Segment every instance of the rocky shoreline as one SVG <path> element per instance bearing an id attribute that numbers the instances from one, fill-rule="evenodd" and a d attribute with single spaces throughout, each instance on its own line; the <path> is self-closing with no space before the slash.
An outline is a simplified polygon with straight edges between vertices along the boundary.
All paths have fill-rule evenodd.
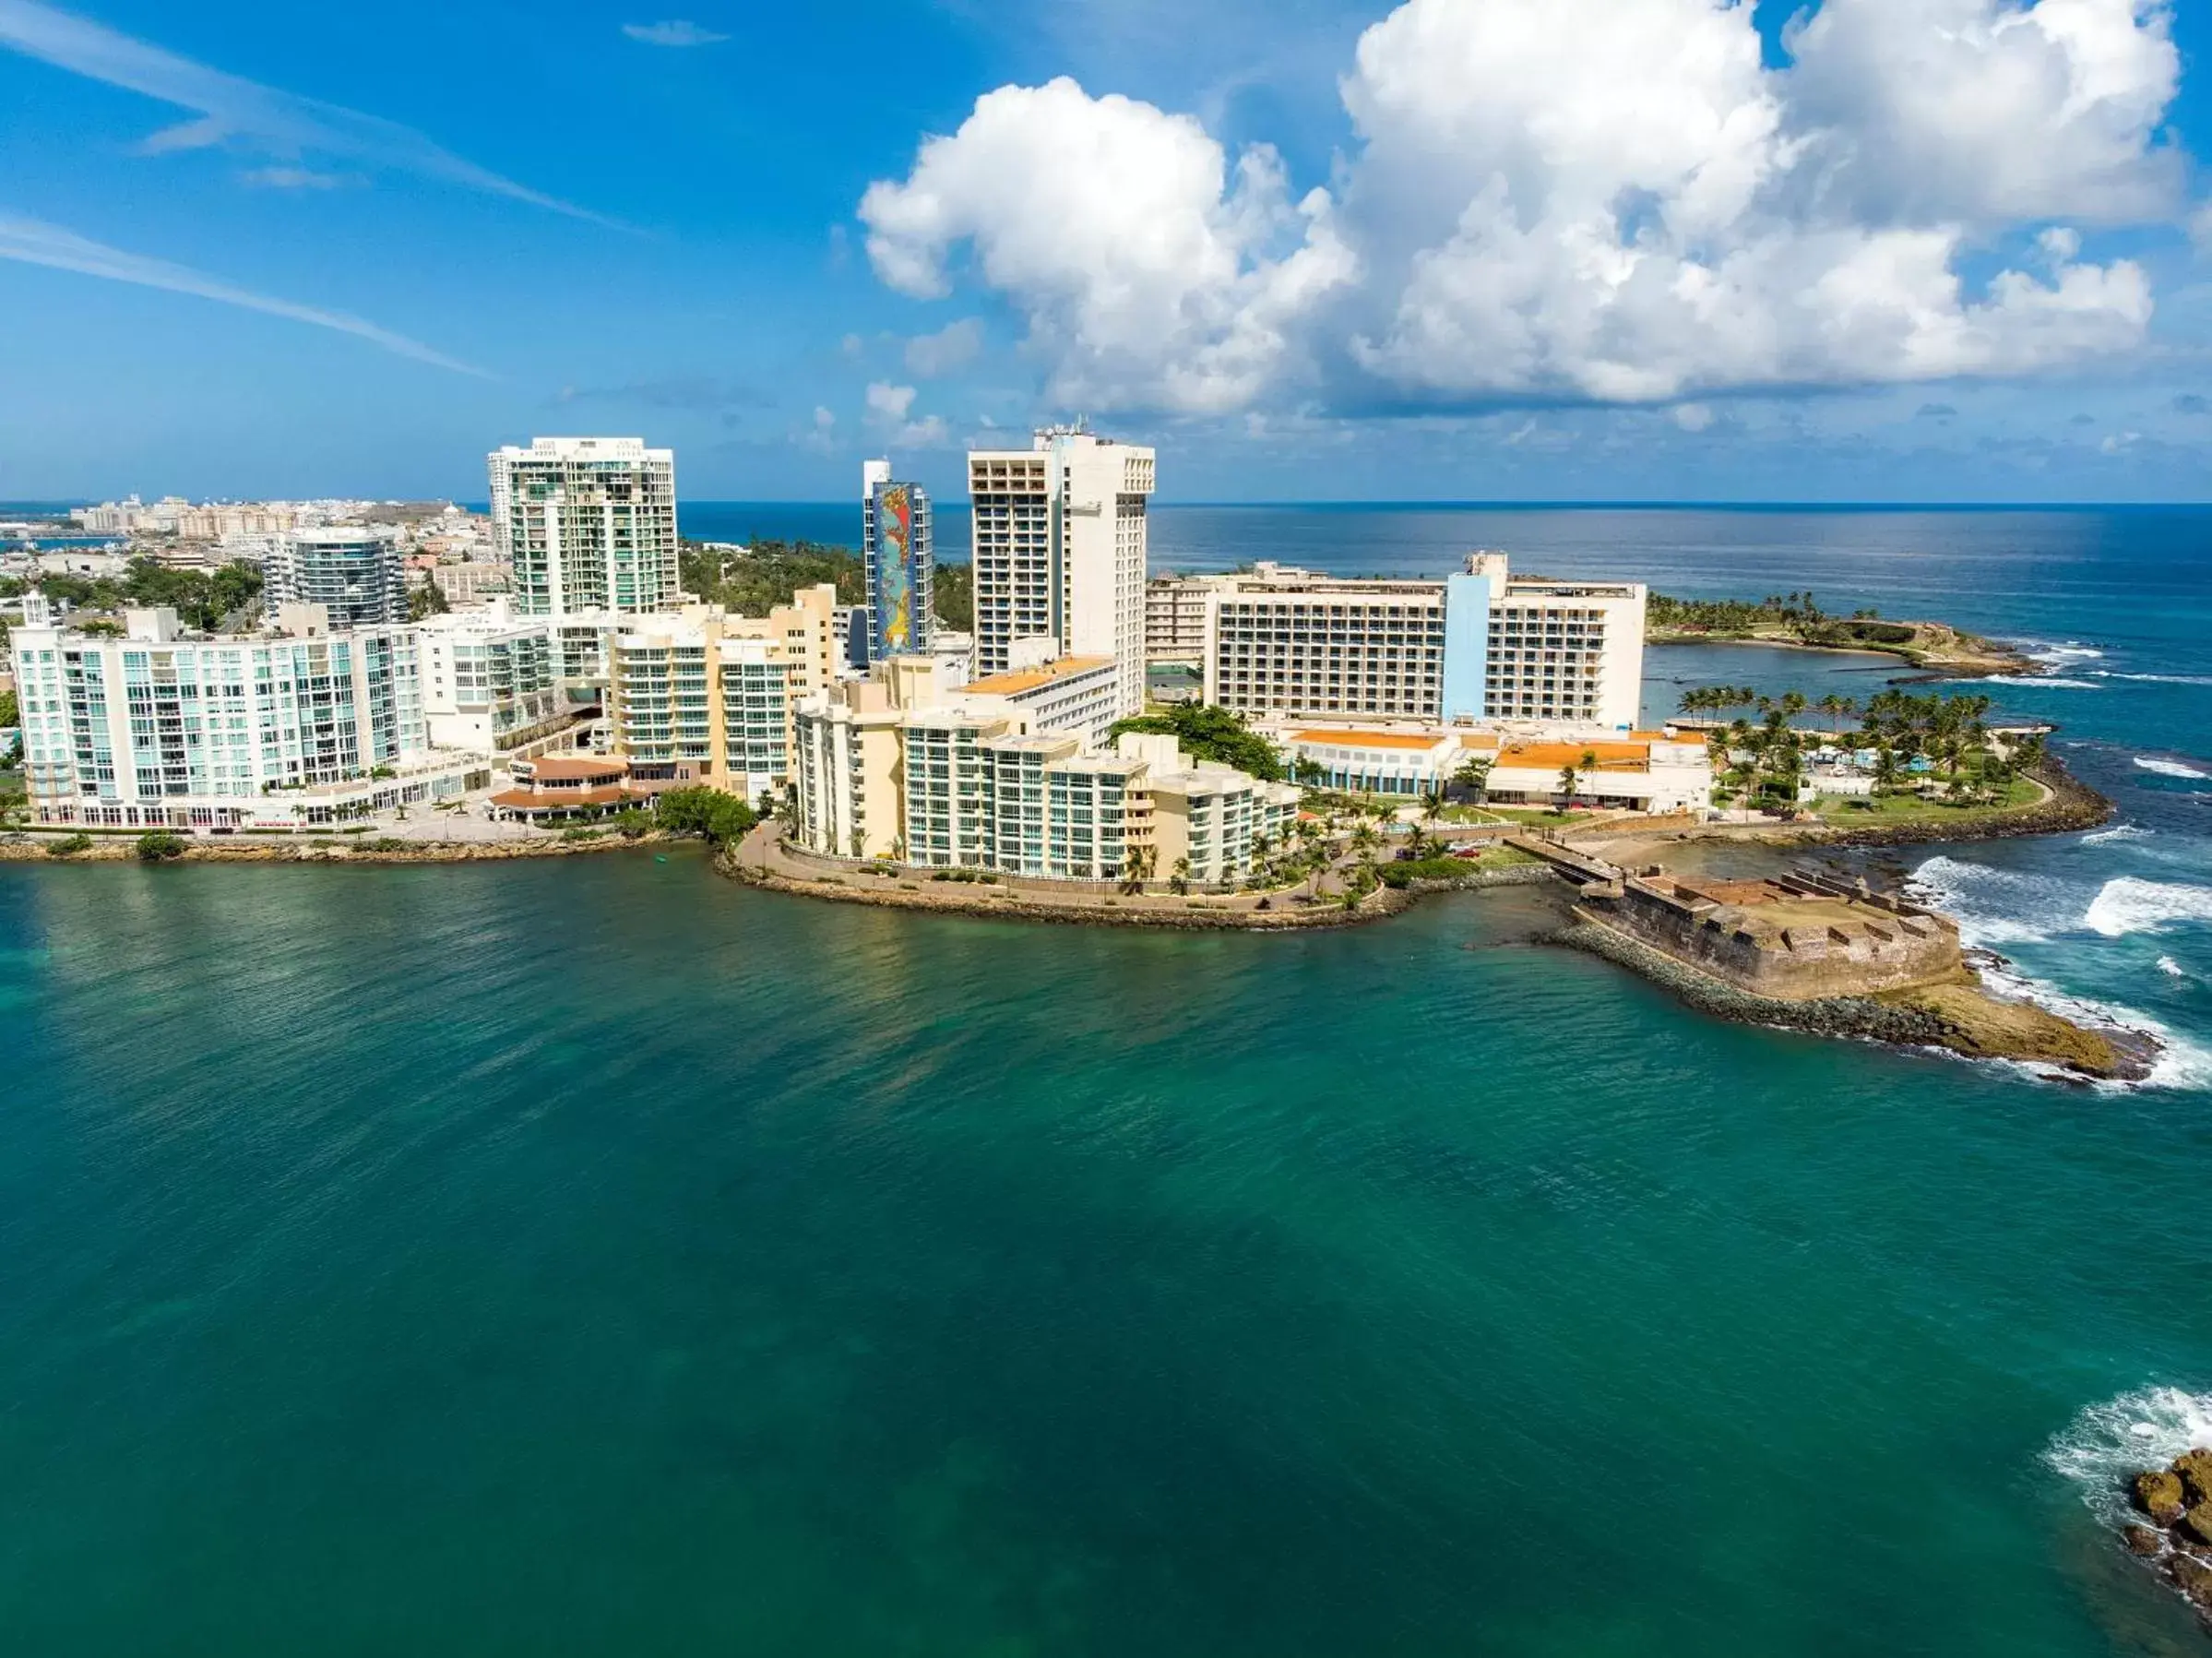
<path id="1" fill-rule="evenodd" d="M 1782 1001 L 1740 990 L 1578 912 L 1576 920 L 1552 936 L 1548 941 L 1599 956 L 1650 980 L 1699 1011 L 1733 1022 L 1787 1029 L 1826 1037 L 1873 1041 L 1901 1047 L 1940 1049 L 1975 1059 L 2008 1059 L 2051 1066 L 2066 1076 L 2097 1080 L 2141 1080 L 2150 1074 L 2155 1053 L 2135 1040 L 2113 1040 L 2114 1034 L 2087 1031 L 2030 1004 L 1998 1001 L 1969 982 L 1877 996 L 1837 996 L 1802 1002 Z"/>
<path id="2" fill-rule="evenodd" d="M 2132 1509 L 2150 1523 L 2132 1522 L 2122 1528 L 2122 1541 L 2129 1552 L 2163 1575 L 2187 1600 L 2212 1630 L 2212 1449 L 2194 1449 L 2178 1457 L 2168 1468 L 2141 1471 L 2129 1482 L 2128 1494 Z"/>
<path id="3" fill-rule="evenodd" d="M 570 841 L 554 838 L 541 841 L 430 841 L 379 845 L 324 839 L 284 841 L 184 838 L 183 851 L 159 861 L 237 864 L 300 863 L 372 865 L 430 865 L 559 857 L 672 845 L 683 839 L 656 830 L 633 837 L 616 835 Z M 93 863 L 139 862 L 136 838 L 130 835 L 95 837 L 90 847 L 58 856 L 48 849 L 54 838 L 0 837 L 0 862 L 32 862 L 54 865 Z"/>
<path id="4" fill-rule="evenodd" d="M 1744 634 L 1721 634 L 1675 627 L 1652 627 L 1645 634 L 1647 647 L 1752 645 L 1838 654 L 1863 654 L 1885 657 L 1910 666 L 1926 678 L 2020 677 L 2046 672 L 2044 664 L 2006 644 L 1959 631 L 1946 624 L 1899 620 L 1888 625 L 1914 629 L 1913 640 L 1893 644 L 1860 639 L 1844 645 L 1809 642 L 1778 626 Z"/>
<path id="5" fill-rule="evenodd" d="M 868 907 L 1068 924 L 1208 931 L 1239 930 L 1277 932 L 1356 925 L 1399 912 L 1411 903 L 1409 895 L 1384 889 L 1369 895 L 1355 911 L 1335 903 L 1317 903 L 1267 910 L 1211 908 L 1205 900 L 1179 908 L 1142 908 L 1108 895 L 1081 901 L 1029 898 L 1005 888 L 932 882 L 899 885 L 876 877 L 862 885 L 794 879 L 740 864 L 726 853 L 716 859 L 717 870 L 742 885 L 767 891 Z"/>

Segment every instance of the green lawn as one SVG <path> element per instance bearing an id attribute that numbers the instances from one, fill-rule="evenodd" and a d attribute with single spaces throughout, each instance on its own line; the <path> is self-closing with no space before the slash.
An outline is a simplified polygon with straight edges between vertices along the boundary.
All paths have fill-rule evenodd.
<path id="1" fill-rule="evenodd" d="M 1822 795 L 1814 807 L 1825 820 L 1841 828 L 1918 823 L 1961 823 L 1982 819 L 2035 804 L 2042 793 L 2035 783 L 2018 778 L 2001 789 L 1995 805 L 1976 806 L 1956 805 L 1944 801 L 1925 799 L 1911 793 L 1878 796 L 1867 801 Z"/>

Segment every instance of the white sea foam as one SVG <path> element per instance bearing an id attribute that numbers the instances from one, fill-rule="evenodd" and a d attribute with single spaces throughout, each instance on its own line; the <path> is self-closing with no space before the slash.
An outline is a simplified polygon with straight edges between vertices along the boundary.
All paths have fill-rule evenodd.
<path id="1" fill-rule="evenodd" d="M 2174 978 L 2184 978 L 2188 976 L 2185 971 L 2172 956 L 2161 956 L 2158 960 L 2157 964 L 2160 971 Z"/>
<path id="2" fill-rule="evenodd" d="M 2090 681 L 2067 677 L 2045 675 L 1992 675 L 1981 679 L 1979 683 L 2052 688 L 2092 690 L 2103 688 Z"/>
<path id="3" fill-rule="evenodd" d="M 2143 1089 L 2185 1091 L 2212 1091 L 2212 1051 L 2181 1035 L 2158 1020 L 2124 1006 L 2071 994 L 2053 985 L 2003 968 L 1985 967 L 1980 970 L 1984 985 L 1998 997 L 2031 1003 L 2087 1029 L 2132 1033 L 2148 1039 L 2158 1050 L 2148 1075 L 2137 1081 L 2108 1080 L 2094 1084 L 2100 1089 L 2123 1091 Z"/>
<path id="4" fill-rule="evenodd" d="M 2134 877 L 2120 877 L 2108 880 L 2090 904 L 2082 921 L 2089 929 L 2106 937 L 2120 937 L 2132 933 L 2158 931 L 2170 923 L 2180 921 L 2212 921 L 2212 888 L 2151 881 Z"/>
<path id="5" fill-rule="evenodd" d="M 2212 676 L 2179 674 L 2133 674 L 2099 670 L 2094 671 L 2099 677 L 2134 682 L 2200 686 L 2212 686 Z"/>
<path id="6" fill-rule="evenodd" d="M 2070 642 L 2057 645 L 2028 644 L 2023 647 L 2025 653 L 2033 659 L 2055 665 L 2070 662 L 2101 660 L 2105 653 L 2099 650 Z"/>
<path id="7" fill-rule="evenodd" d="M 2212 773 L 2177 760 L 2137 756 L 2133 757 L 2134 766 L 2159 775 L 2193 781 L 2212 781 Z"/>
<path id="8" fill-rule="evenodd" d="M 1983 948 L 2043 941 L 2068 928 L 2078 911 L 2078 889 L 2052 877 L 2030 876 L 1938 854 L 1922 864 L 1910 879 L 1911 895 L 1957 920 L 1965 943 Z"/>
<path id="9" fill-rule="evenodd" d="M 2147 828 L 2127 824 L 2122 824 L 2110 829 L 2091 832 L 2083 837 L 2083 845 L 2094 845 L 2149 838 L 2155 831 Z"/>
<path id="10" fill-rule="evenodd" d="M 2126 1486 L 2133 1474 L 2145 1469 L 2164 1467 L 2187 1449 L 2212 1447 L 2212 1395 L 2195 1394 L 2176 1387 L 2154 1387 L 2123 1394 L 2085 1410 L 2045 1449 L 2044 1463 L 2074 1484 L 2083 1501 L 2109 1526 L 2116 1528 L 2131 1520 Z"/>

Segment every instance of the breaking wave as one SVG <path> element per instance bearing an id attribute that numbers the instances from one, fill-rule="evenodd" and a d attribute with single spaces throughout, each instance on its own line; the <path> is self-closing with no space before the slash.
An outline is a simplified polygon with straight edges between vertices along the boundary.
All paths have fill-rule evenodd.
<path id="1" fill-rule="evenodd" d="M 2096 831 L 2084 835 L 2082 844 L 2094 845 L 2147 838 L 2156 832 L 2152 829 L 2134 825 L 2123 824 Z"/>
<path id="2" fill-rule="evenodd" d="M 2133 764 L 2138 768 L 2164 776 L 2194 781 L 2212 781 L 2212 773 L 2177 760 L 2133 756 Z"/>
<path id="3" fill-rule="evenodd" d="M 2045 1449 L 2043 1462 L 2074 1484 L 2084 1503 L 2108 1526 L 2115 1529 L 2131 1520 L 2125 1485 L 2133 1474 L 2145 1469 L 2166 1466 L 2187 1449 L 2212 1447 L 2212 1395 L 2195 1394 L 2176 1387 L 2159 1387 L 2125 1393 L 2083 1411 Z"/>
<path id="4" fill-rule="evenodd" d="M 1912 876 L 1908 889 L 1915 898 L 1943 911 L 1958 923 L 1965 943 L 1982 948 L 2044 941 L 2067 929 L 2076 913 L 2077 890 L 2059 879 L 2025 875 L 1939 854 L 1925 861 Z"/>
<path id="5" fill-rule="evenodd" d="M 2089 906 L 2082 924 L 2105 937 L 2120 937 L 2135 932 L 2158 932 L 2170 923 L 2181 921 L 2212 921 L 2212 888 L 2155 882 L 2134 877 L 2119 877 L 2108 880 Z"/>
<path id="6" fill-rule="evenodd" d="M 2174 978 L 2184 978 L 2188 976 L 2185 971 L 2172 956 L 2160 956 L 2158 960 L 2157 965 L 2160 971 Z"/>
<path id="7" fill-rule="evenodd" d="M 2060 688 L 2091 690 L 2102 688 L 2091 681 L 2051 675 L 1994 675 L 1984 678 L 1980 683 L 2046 688 Z"/>
<path id="8" fill-rule="evenodd" d="M 2143 683 L 2204 686 L 2212 685 L 2212 676 L 2180 674 L 2132 674 L 2095 669 L 2097 677 Z"/>

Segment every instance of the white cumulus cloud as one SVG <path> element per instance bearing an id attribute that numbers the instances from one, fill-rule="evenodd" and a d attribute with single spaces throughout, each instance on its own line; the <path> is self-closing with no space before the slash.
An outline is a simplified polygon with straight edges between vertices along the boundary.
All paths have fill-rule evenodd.
<path id="1" fill-rule="evenodd" d="M 860 205 L 870 257 L 882 279 L 898 291 L 928 298 L 949 292 L 954 248 L 971 247 L 977 273 L 1026 313 L 1032 346 L 1052 364 L 1054 395 L 1070 401 L 1148 401 L 1188 412 L 1216 412 L 1246 403 L 1290 367 L 1290 328 L 1318 296 L 1352 277 L 1354 258 L 1333 231 L 1326 191 L 1291 204 L 1280 159 L 1266 146 L 1247 149 L 1231 169 L 1222 147 L 1195 120 L 1114 94 L 1095 99 L 1064 77 L 1040 88 L 1005 87 L 982 97 L 955 135 L 926 139 L 908 179 L 873 184 Z"/>
<path id="2" fill-rule="evenodd" d="M 2086 254 L 2082 230 L 2181 221 L 2186 161 L 2163 132 L 2181 72 L 2167 5 L 2146 0 L 1828 0 L 1790 27 L 1785 66 L 1765 62 L 1749 0 L 1409 0 L 1364 32 L 1340 89 L 1355 141 L 1330 185 L 1294 200 L 1280 158 L 1265 145 L 1231 159 L 1195 119 L 1062 80 L 987 93 L 955 134 L 925 139 L 906 179 L 875 183 L 860 204 L 874 269 L 893 288 L 928 297 L 976 280 L 1022 313 L 1058 401 L 1211 412 L 1304 400 L 1405 406 L 1555 400 L 1671 404 L 1731 391 L 2017 375 L 2131 350 L 2148 329 L 2153 293 L 2137 263 Z"/>

